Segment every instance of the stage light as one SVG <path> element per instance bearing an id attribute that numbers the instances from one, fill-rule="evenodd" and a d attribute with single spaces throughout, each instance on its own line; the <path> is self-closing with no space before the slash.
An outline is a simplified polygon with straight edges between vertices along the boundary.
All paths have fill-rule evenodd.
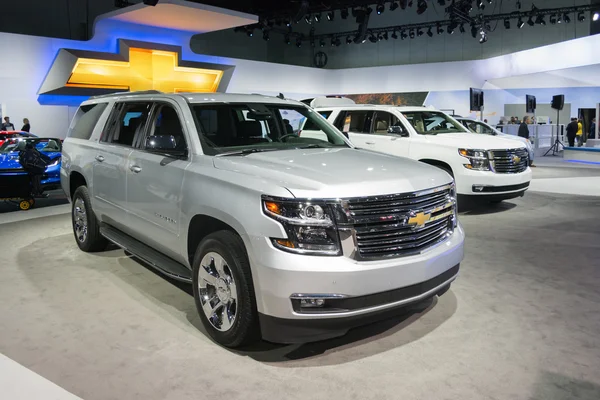
<path id="1" fill-rule="evenodd" d="M 253 35 L 253 29 L 251 28 L 247 28 L 247 29 L 246 33 L 248 37 L 252 37 Z"/>
<path id="2" fill-rule="evenodd" d="M 437 33 L 438 35 L 442 34 L 444 31 L 442 27 L 441 28 L 440 24 L 437 24 L 437 29 L 436 27 Z"/>
<path id="3" fill-rule="evenodd" d="M 521 1 L 518 0 L 516 3 L 516 7 L 517 9 L 521 9 Z"/>
<path id="4" fill-rule="evenodd" d="M 520 16 L 517 23 L 517 28 L 519 29 L 523 28 L 524 24 L 524 22 Z"/>
<path id="5" fill-rule="evenodd" d="M 353 41 L 351 37 L 349 35 L 346 39 L 346 44 L 351 44 Z"/>
<path id="6" fill-rule="evenodd" d="M 349 14 L 349 13 L 348 9 L 345 8 L 341 10 L 340 13 L 341 18 L 345 20 L 346 19 L 348 18 Z"/>
<path id="7" fill-rule="evenodd" d="M 341 40 L 338 38 L 336 38 L 335 41 L 335 46 L 338 47 L 341 45 Z"/>
<path id="8" fill-rule="evenodd" d="M 485 9 L 485 5 L 483 1 L 484 0 L 477 0 L 477 5 L 478 9 L 482 10 Z"/>
<path id="9" fill-rule="evenodd" d="M 291 39 L 289 34 L 286 34 L 284 37 L 284 41 L 287 45 L 291 44 Z"/>
<path id="10" fill-rule="evenodd" d="M 445 0 L 438 0 L 438 4 L 441 6 L 445 6 Z"/>
<path id="11" fill-rule="evenodd" d="M 453 34 L 455 30 L 458 26 L 458 23 L 456 21 L 452 21 L 448 26 L 447 30 L 448 34 Z"/>
<path id="12" fill-rule="evenodd" d="M 330 45 L 331 43 L 331 47 L 335 47 L 336 46 L 336 42 L 334 37 L 332 37 L 331 40 Z"/>
<path id="13" fill-rule="evenodd" d="M 399 4 L 401 9 L 404 10 L 406 9 L 407 5 L 407 0 L 399 0 Z"/>
<path id="14" fill-rule="evenodd" d="M 384 3 L 379 3 L 376 7 L 376 11 L 378 15 L 381 15 L 385 10 L 385 8 Z"/>
<path id="15" fill-rule="evenodd" d="M 327 13 L 327 17 L 328 21 L 333 21 L 335 17 L 335 12 L 333 11 L 331 11 Z"/>
<path id="16" fill-rule="evenodd" d="M 424 33 L 422 29 L 420 28 L 418 28 L 417 31 L 417 37 L 419 37 L 423 36 Z"/>
<path id="17" fill-rule="evenodd" d="M 302 45 L 302 41 L 300 37 L 299 36 L 296 40 L 296 47 L 300 48 Z"/>
<path id="18" fill-rule="evenodd" d="M 585 21 L 585 17 L 584 12 L 579 12 L 577 18 L 579 22 L 583 22 Z"/>
<path id="19" fill-rule="evenodd" d="M 393 31 L 392 35 L 390 36 L 394 39 L 398 39 L 398 35 L 397 35 L 396 31 Z"/>
<path id="20" fill-rule="evenodd" d="M 270 38 L 269 31 L 264 31 L 263 34 L 263 38 L 265 41 L 269 41 Z"/>
<path id="21" fill-rule="evenodd" d="M 486 32 L 482 29 L 480 32 L 480 34 L 481 36 L 479 41 L 481 45 L 482 44 L 484 43 L 488 40 Z"/>
<path id="22" fill-rule="evenodd" d="M 310 46 L 314 48 L 316 45 L 314 38 L 311 38 L 310 41 Z"/>
<path id="23" fill-rule="evenodd" d="M 553 15 L 550 15 L 549 20 L 550 24 L 555 25 L 557 23 L 557 19 L 555 14 L 551 14 Z"/>
<path id="24" fill-rule="evenodd" d="M 537 22 L 535 23 L 541 25 L 545 26 L 546 24 L 545 19 L 544 21 L 544 16 L 542 15 L 538 15 L 538 17 L 537 17 L 535 22 Z"/>
<path id="25" fill-rule="evenodd" d="M 600 18 L 600 14 L 597 12 L 596 12 L 593 14 L 593 18 L 592 18 L 594 22 L 598 21 Z"/>
<path id="26" fill-rule="evenodd" d="M 324 39 L 320 39 L 319 44 L 320 47 L 324 47 L 325 45 L 325 41 Z"/>
<path id="27" fill-rule="evenodd" d="M 410 29 L 409 32 L 409 37 L 412 39 L 416 38 L 415 37 L 415 31 L 414 29 Z"/>
<path id="28" fill-rule="evenodd" d="M 316 13 L 318 14 L 315 14 L 314 18 L 315 22 L 320 22 L 321 20 L 321 13 Z"/>
<path id="29" fill-rule="evenodd" d="M 369 38 L 369 39 L 372 43 L 376 43 L 378 42 L 378 38 L 375 35 L 371 34 Z"/>
<path id="30" fill-rule="evenodd" d="M 402 30 L 401 33 L 401 40 L 404 40 L 409 36 L 407 35 L 405 30 Z"/>
<path id="31" fill-rule="evenodd" d="M 461 33 L 465 33 L 465 28 L 464 23 L 461 23 L 460 27 L 459 29 Z"/>
<path id="32" fill-rule="evenodd" d="M 427 34 L 429 37 L 433 37 L 433 33 L 431 27 L 430 27 L 427 32 Z"/>
<path id="33" fill-rule="evenodd" d="M 387 31 L 382 34 L 384 35 L 382 35 L 384 40 L 388 40 L 389 38 L 388 33 Z"/>
<path id="34" fill-rule="evenodd" d="M 292 20 L 291 19 L 286 21 L 286 25 L 287 27 L 291 27 L 292 23 Z"/>
<path id="35" fill-rule="evenodd" d="M 477 36 L 478 30 L 477 32 L 477 27 L 475 25 L 471 25 L 471 34 L 473 38 L 476 38 Z"/>
<path id="36" fill-rule="evenodd" d="M 504 21 L 504 25 L 505 29 L 510 29 L 511 25 L 510 27 L 510 20 L 507 18 L 505 18 Z"/>
<path id="37" fill-rule="evenodd" d="M 563 15 L 563 19 L 565 23 L 570 23 L 571 21 L 570 17 L 569 17 L 568 13 L 565 12 Z"/>
<path id="38" fill-rule="evenodd" d="M 307 24 L 311 24 L 312 20 L 312 18 L 310 14 L 307 14 L 304 18 L 304 19 Z"/>
<path id="39" fill-rule="evenodd" d="M 417 4 L 417 14 L 422 14 L 427 10 L 428 6 L 427 1 L 425 0 L 419 0 Z M 410 3 L 409 4 L 410 6 Z"/>
<path id="40" fill-rule="evenodd" d="M 395 11 L 399 6 L 397 2 L 396 1 L 392 1 L 390 4 L 390 11 Z"/>
<path id="41" fill-rule="evenodd" d="M 530 16 L 527 22 L 528 25 L 530 26 L 534 26 L 535 24 L 531 16 Z"/>
<path id="42" fill-rule="evenodd" d="M 560 14 L 557 14 L 557 24 L 561 24 L 562 23 L 562 19 Z"/>
<path id="43" fill-rule="evenodd" d="M 493 1 L 491 0 L 487 0 L 488 4 L 492 4 Z"/>

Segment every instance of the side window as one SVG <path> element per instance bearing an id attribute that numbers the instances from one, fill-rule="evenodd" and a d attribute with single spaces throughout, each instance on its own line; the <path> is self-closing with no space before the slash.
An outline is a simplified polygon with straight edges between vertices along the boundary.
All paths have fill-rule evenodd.
<path id="1" fill-rule="evenodd" d="M 83 105 L 79 108 L 74 118 L 71 131 L 69 133 L 68 137 L 89 140 L 100 117 L 106 108 L 108 103 L 96 103 L 98 104 Z"/>
<path id="2" fill-rule="evenodd" d="M 374 112 L 372 111 L 347 111 L 344 116 L 343 120 L 340 120 L 341 124 L 341 131 L 345 132 L 362 133 L 371 133 L 371 129 Z"/>
<path id="3" fill-rule="evenodd" d="M 307 131 L 317 131 L 321 130 L 314 122 L 309 120 L 305 118 L 303 118 L 303 123 L 302 130 Z M 332 114 L 332 111 L 319 111 L 318 113 L 326 119 L 328 119 L 331 114 Z"/>
<path id="4" fill-rule="evenodd" d="M 126 103 L 116 104 L 100 141 L 126 146 L 132 146 L 134 142 L 144 133 L 144 128 L 147 122 L 152 103 L 148 102 L 136 102 L 132 103 Z"/>
<path id="5" fill-rule="evenodd" d="M 181 121 L 175 109 L 171 105 L 165 104 L 158 104 L 155 111 L 151 124 L 150 131 L 150 136 L 172 136 L 175 141 L 176 150 L 183 150 L 187 149 L 187 146 L 182 126 Z"/>
<path id="6" fill-rule="evenodd" d="M 388 134 L 388 129 L 392 126 L 396 126 L 399 124 L 398 120 L 399 119 L 392 114 L 388 112 L 382 112 L 378 111 L 375 115 L 373 125 L 373 133 L 380 135 L 384 135 Z"/>

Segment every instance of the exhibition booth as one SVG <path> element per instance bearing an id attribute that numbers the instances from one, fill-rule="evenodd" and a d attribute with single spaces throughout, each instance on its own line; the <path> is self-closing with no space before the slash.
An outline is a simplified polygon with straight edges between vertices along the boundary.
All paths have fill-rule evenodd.
<path id="1" fill-rule="evenodd" d="M 454 62 L 342 69 L 321 69 L 194 54 L 189 45 L 194 34 L 254 23 L 257 17 L 188 2 L 173 1 L 155 6 L 140 4 L 100 16 L 95 23 L 93 36 L 88 42 L 0 33 L 0 40 L 5 53 L 10 55 L 10 61 L 0 64 L 0 83 L 3 89 L 0 94 L 1 114 L 16 121 L 26 117 L 31 121 L 33 131 L 42 136 L 64 137 L 74 112 L 81 101 L 90 95 L 83 90 L 59 91 L 56 86 L 66 84 L 48 81 L 57 78 L 49 72 L 64 60 L 60 52 L 84 52 L 88 58 L 112 59 L 121 52 L 124 41 L 143 42 L 145 48 L 160 49 L 169 46 L 180 49 L 178 57 L 182 66 L 193 62 L 229 67 L 228 82 L 215 89 L 232 93 L 259 93 L 271 95 L 282 93 L 288 98 L 301 99 L 324 95 L 365 95 L 392 94 L 398 105 L 428 105 L 460 115 L 488 119 L 491 124 L 497 124 L 501 116 L 507 115 L 506 105 L 524 105 L 525 94 L 536 95 L 539 105 L 549 104 L 553 94 L 563 93 L 573 116 L 577 116 L 577 109 L 594 107 L 600 95 L 595 78 L 600 68 L 596 55 L 586 49 L 598 47 L 600 40 L 597 36 L 590 36 L 511 54 L 486 59 Z M 469 111 L 468 92 L 469 87 L 484 88 L 486 96 L 483 116 Z M 578 57 L 555 57 L 572 52 Z M 524 109 L 516 116 L 523 117 Z M 107 71 L 98 70 L 101 75 Z"/>

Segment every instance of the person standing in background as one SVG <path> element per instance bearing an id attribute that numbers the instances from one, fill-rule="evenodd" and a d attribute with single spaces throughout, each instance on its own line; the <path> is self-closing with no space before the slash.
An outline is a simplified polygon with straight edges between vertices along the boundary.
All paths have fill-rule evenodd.
<path id="1" fill-rule="evenodd" d="M 575 145 L 575 140 L 576 134 L 578 127 L 577 118 L 572 118 L 570 123 L 566 126 L 566 132 L 568 140 L 569 146 L 570 147 L 574 147 Z"/>
<path id="2" fill-rule="evenodd" d="M 10 119 L 7 115 L 5 118 L 4 116 L 4 122 L 1 126 L 0 130 L 5 131 L 13 131 L 15 130 L 14 123 L 13 125 L 10 121 Z"/>
<path id="3" fill-rule="evenodd" d="M 577 120 L 577 130 L 576 135 L 577 143 L 578 147 L 581 147 L 583 144 L 583 127 L 581 119 Z"/>
<path id="4" fill-rule="evenodd" d="M 23 126 L 21 130 L 21 131 L 26 132 L 30 132 L 30 123 L 28 119 L 29 118 L 24 118 L 23 121 Z"/>
<path id="5" fill-rule="evenodd" d="M 590 139 L 595 139 L 596 125 L 596 118 L 593 118 L 592 121 L 590 128 L 590 131 L 588 137 Z"/>
<path id="6" fill-rule="evenodd" d="M 529 139 L 530 135 L 528 126 L 529 122 L 529 116 L 525 116 L 523 120 L 519 127 L 518 134 L 519 137 L 523 137 Z"/>

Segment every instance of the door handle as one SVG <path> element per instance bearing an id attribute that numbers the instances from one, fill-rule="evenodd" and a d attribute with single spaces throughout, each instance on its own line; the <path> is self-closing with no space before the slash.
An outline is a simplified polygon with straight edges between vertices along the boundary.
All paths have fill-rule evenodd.
<path id="1" fill-rule="evenodd" d="M 136 165 L 132 165 L 131 167 L 130 165 L 130 170 L 135 173 L 137 173 L 141 172 L 142 168 Z"/>
<path id="2" fill-rule="evenodd" d="M 365 144 L 370 145 L 375 145 L 375 142 L 365 142 Z"/>
<path id="3" fill-rule="evenodd" d="M 94 158 L 99 162 L 103 162 L 105 159 L 102 155 L 98 155 Z"/>

